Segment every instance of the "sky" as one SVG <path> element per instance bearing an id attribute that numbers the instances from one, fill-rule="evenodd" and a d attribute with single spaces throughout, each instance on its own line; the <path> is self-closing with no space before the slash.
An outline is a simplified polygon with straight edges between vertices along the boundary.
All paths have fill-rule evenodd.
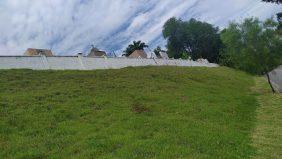
<path id="1" fill-rule="evenodd" d="M 111 53 L 121 54 L 128 44 L 135 40 L 141 40 L 150 45 L 150 49 L 154 49 L 158 45 L 165 47 L 166 42 L 162 35 L 162 29 L 163 25 L 169 18 L 174 17 L 180 18 L 186 20 L 193 18 L 210 23 L 221 28 L 226 27 L 230 21 L 241 21 L 247 17 L 257 17 L 263 20 L 272 16 L 276 13 L 282 10 L 282 5 L 263 3 L 258 0 L 0 0 L 0 55 L 22 55 L 27 48 L 41 48 L 50 49 L 57 55 L 75 55 L 80 52 L 87 53 L 92 45 Z"/>

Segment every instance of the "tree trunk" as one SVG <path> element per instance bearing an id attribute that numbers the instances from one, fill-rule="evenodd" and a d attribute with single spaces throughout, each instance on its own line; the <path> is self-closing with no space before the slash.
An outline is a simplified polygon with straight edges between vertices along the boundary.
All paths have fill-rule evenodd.
<path id="1" fill-rule="evenodd" d="M 275 91 L 271 83 L 270 77 L 268 71 L 266 74 L 268 81 L 269 84 L 271 88 L 273 93 L 275 93 Z"/>

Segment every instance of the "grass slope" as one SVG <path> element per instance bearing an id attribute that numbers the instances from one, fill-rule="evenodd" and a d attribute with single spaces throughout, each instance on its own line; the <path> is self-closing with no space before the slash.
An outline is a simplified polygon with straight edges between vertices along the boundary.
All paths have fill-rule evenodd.
<path id="1" fill-rule="evenodd" d="M 256 126 L 255 130 L 253 134 L 253 144 L 257 151 L 257 155 L 253 158 L 260 159 L 281 159 L 282 155 L 282 94 L 273 94 L 270 89 L 265 79 L 261 78 L 256 78 L 256 84 L 257 86 L 255 90 L 258 94 L 258 99 L 260 106 L 257 110 L 257 119 Z"/>
<path id="2" fill-rule="evenodd" d="M 254 83 L 253 77 L 241 72 L 225 68 L 192 68 L 170 67 L 140 67 L 115 70 L 80 71 L 48 71 L 14 70 L 0 71 L 0 158 L 120 158 L 125 159 L 140 158 L 248 158 L 253 155 L 255 151 L 252 147 L 252 135 L 255 119 L 255 111 L 257 106 L 256 97 L 250 90 Z"/>

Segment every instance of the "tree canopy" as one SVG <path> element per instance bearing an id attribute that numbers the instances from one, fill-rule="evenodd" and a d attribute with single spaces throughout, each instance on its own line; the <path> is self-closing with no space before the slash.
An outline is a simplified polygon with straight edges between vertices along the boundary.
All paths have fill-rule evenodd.
<path id="1" fill-rule="evenodd" d="M 143 42 L 139 41 L 133 41 L 133 43 L 128 46 L 124 52 L 125 52 L 125 56 L 127 56 L 127 57 L 131 55 L 135 50 L 145 50 L 143 49 L 149 46 L 147 45 Z"/>
<path id="2" fill-rule="evenodd" d="M 277 13 L 277 19 L 279 23 L 278 29 L 282 29 L 282 12 L 278 12 L 280 13 Z M 261 0 L 264 2 L 269 2 L 278 4 L 282 4 L 282 0 Z"/>
<path id="3" fill-rule="evenodd" d="M 263 0 L 261 1 L 274 3 L 281 4 L 282 2 L 282 0 Z"/>
<path id="4" fill-rule="evenodd" d="M 248 72 L 252 74 L 262 75 L 265 74 L 269 77 L 268 72 L 272 70 L 278 66 L 282 64 L 282 37 L 277 28 L 278 23 L 271 19 L 262 22 L 257 19 L 252 18 L 244 19 L 244 22 L 240 24 L 236 23 L 231 23 L 226 29 L 222 31 L 221 38 L 223 42 L 224 47 L 220 55 L 220 62 L 221 64 Z M 271 86 L 270 79 L 269 81 Z"/>
<path id="5" fill-rule="evenodd" d="M 241 24 L 235 23 L 231 23 L 228 28 L 222 31 L 221 38 L 225 47 L 221 53 L 221 57 L 220 62 L 225 65 L 231 67 L 240 69 L 248 72 L 254 74 L 262 75 L 273 69 L 282 63 L 282 36 L 276 28 L 278 23 L 270 19 L 262 22 L 257 19 L 252 18 L 248 18 Z"/>
<path id="6" fill-rule="evenodd" d="M 183 57 L 183 54 L 187 54 L 194 60 L 201 58 L 207 59 L 211 62 L 218 62 L 218 56 L 221 45 L 220 37 L 219 33 L 219 29 L 208 23 L 199 21 L 195 19 L 191 19 L 188 21 L 182 21 L 181 19 L 171 18 L 165 24 L 163 28 L 163 35 L 166 40 L 167 38 L 167 47 L 169 56 L 175 58 L 179 58 Z"/>

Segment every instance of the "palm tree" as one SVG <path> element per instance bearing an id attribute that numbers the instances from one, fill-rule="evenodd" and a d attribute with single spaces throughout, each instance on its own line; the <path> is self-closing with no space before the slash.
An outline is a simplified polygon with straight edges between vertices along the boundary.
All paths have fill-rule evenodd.
<path id="1" fill-rule="evenodd" d="M 133 41 L 133 44 L 131 44 L 127 47 L 125 51 L 124 50 L 125 54 L 124 55 L 128 57 L 129 56 L 136 50 L 145 50 L 143 49 L 149 46 L 147 45 L 143 42 L 139 41 Z"/>
<path id="2" fill-rule="evenodd" d="M 156 50 L 155 48 L 154 51 L 155 55 L 159 58 L 161 58 L 160 52 L 161 54 L 162 50 L 160 46 L 157 46 Z"/>

